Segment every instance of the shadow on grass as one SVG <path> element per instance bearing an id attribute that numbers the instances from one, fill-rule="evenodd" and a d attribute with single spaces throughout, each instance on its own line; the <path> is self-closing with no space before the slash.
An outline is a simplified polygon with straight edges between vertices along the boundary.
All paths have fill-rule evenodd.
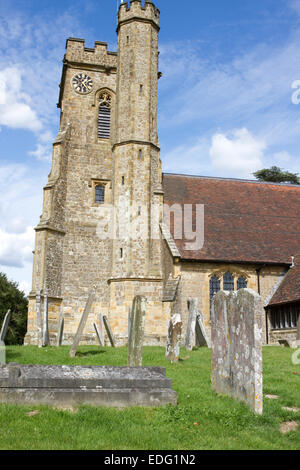
<path id="1" fill-rule="evenodd" d="M 106 353 L 106 351 L 104 351 L 98 350 L 100 351 L 89 350 L 91 351 L 81 352 L 80 351 L 76 353 L 76 356 L 80 357 L 93 356 Z"/>
<path id="2" fill-rule="evenodd" d="M 6 357 L 7 363 L 8 361 L 8 360 L 17 358 L 22 356 L 22 354 L 17 352 L 15 352 L 7 351 Z"/>

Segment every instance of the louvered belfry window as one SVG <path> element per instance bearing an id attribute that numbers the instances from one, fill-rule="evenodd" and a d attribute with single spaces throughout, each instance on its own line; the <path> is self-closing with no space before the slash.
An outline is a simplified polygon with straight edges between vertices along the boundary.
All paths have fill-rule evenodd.
<path id="1" fill-rule="evenodd" d="M 111 117 L 111 99 L 110 95 L 106 92 L 105 92 L 100 95 L 99 99 L 98 122 L 98 138 L 105 139 L 110 139 Z"/>

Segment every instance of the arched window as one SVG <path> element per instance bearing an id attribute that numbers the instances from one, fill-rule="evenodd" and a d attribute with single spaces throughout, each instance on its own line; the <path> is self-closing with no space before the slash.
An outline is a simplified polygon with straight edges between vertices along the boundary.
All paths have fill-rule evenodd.
<path id="1" fill-rule="evenodd" d="M 105 187 L 102 185 L 96 185 L 95 188 L 95 203 L 100 204 L 104 204 L 105 196 Z"/>
<path id="2" fill-rule="evenodd" d="M 220 291 L 220 281 L 216 275 L 213 275 L 210 280 L 210 319 L 212 315 L 212 311 L 213 299 L 214 294 Z"/>
<path id="3" fill-rule="evenodd" d="M 220 281 L 216 275 L 213 275 L 210 280 L 210 301 L 212 304 L 212 299 L 214 294 L 219 291 L 220 291 Z"/>
<path id="4" fill-rule="evenodd" d="M 238 290 L 243 288 L 247 288 L 247 279 L 244 277 L 242 276 L 238 278 L 237 283 L 237 288 Z"/>
<path id="5" fill-rule="evenodd" d="M 223 279 L 223 289 L 227 291 L 233 291 L 234 289 L 234 279 L 231 273 L 229 272 L 228 272 L 224 274 Z"/>
<path id="6" fill-rule="evenodd" d="M 109 139 L 110 137 L 111 119 L 111 97 L 107 92 L 103 92 L 99 97 L 98 121 L 98 138 L 105 139 Z"/>

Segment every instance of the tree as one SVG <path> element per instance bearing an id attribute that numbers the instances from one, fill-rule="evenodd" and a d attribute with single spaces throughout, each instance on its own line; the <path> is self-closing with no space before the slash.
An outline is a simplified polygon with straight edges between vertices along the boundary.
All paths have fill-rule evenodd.
<path id="1" fill-rule="evenodd" d="M 254 172 L 253 174 L 259 181 L 274 182 L 279 182 L 277 183 L 285 182 L 295 184 L 300 184 L 300 178 L 298 177 L 298 173 L 293 173 L 286 171 L 285 171 L 280 168 L 276 166 L 273 166 L 269 169 L 264 169 Z"/>
<path id="2" fill-rule="evenodd" d="M 8 280 L 6 275 L 4 273 L 0 273 L 0 326 L 2 325 L 6 312 L 10 309 L 12 313 L 7 334 L 5 341 L 5 345 L 14 344 L 23 344 L 24 337 L 27 329 L 27 315 L 28 301 L 23 291 L 20 291 L 17 283 Z"/>

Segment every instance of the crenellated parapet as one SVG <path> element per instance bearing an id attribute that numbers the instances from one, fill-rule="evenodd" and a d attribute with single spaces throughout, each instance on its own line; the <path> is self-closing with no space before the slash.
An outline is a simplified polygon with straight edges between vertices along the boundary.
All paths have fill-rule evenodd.
<path id="1" fill-rule="evenodd" d="M 156 6 L 150 1 L 145 1 L 144 7 L 141 3 L 141 0 L 131 0 L 130 4 L 127 2 L 121 4 L 119 9 L 118 16 L 118 29 L 121 24 L 130 22 L 138 20 L 146 22 L 151 22 L 159 31 L 159 18 L 160 12 Z"/>
<path id="2" fill-rule="evenodd" d="M 89 48 L 85 47 L 85 43 L 84 39 L 72 38 L 68 38 L 66 42 L 66 49 L 65 60 L 72 62 L 87 64 L 100 65 L 106 65 L 114 68 L 117 67 L 117 52 L 112 52 L 107 50 L 107 43 L 98 41 L 95 42 L 94 48 Z"/>

